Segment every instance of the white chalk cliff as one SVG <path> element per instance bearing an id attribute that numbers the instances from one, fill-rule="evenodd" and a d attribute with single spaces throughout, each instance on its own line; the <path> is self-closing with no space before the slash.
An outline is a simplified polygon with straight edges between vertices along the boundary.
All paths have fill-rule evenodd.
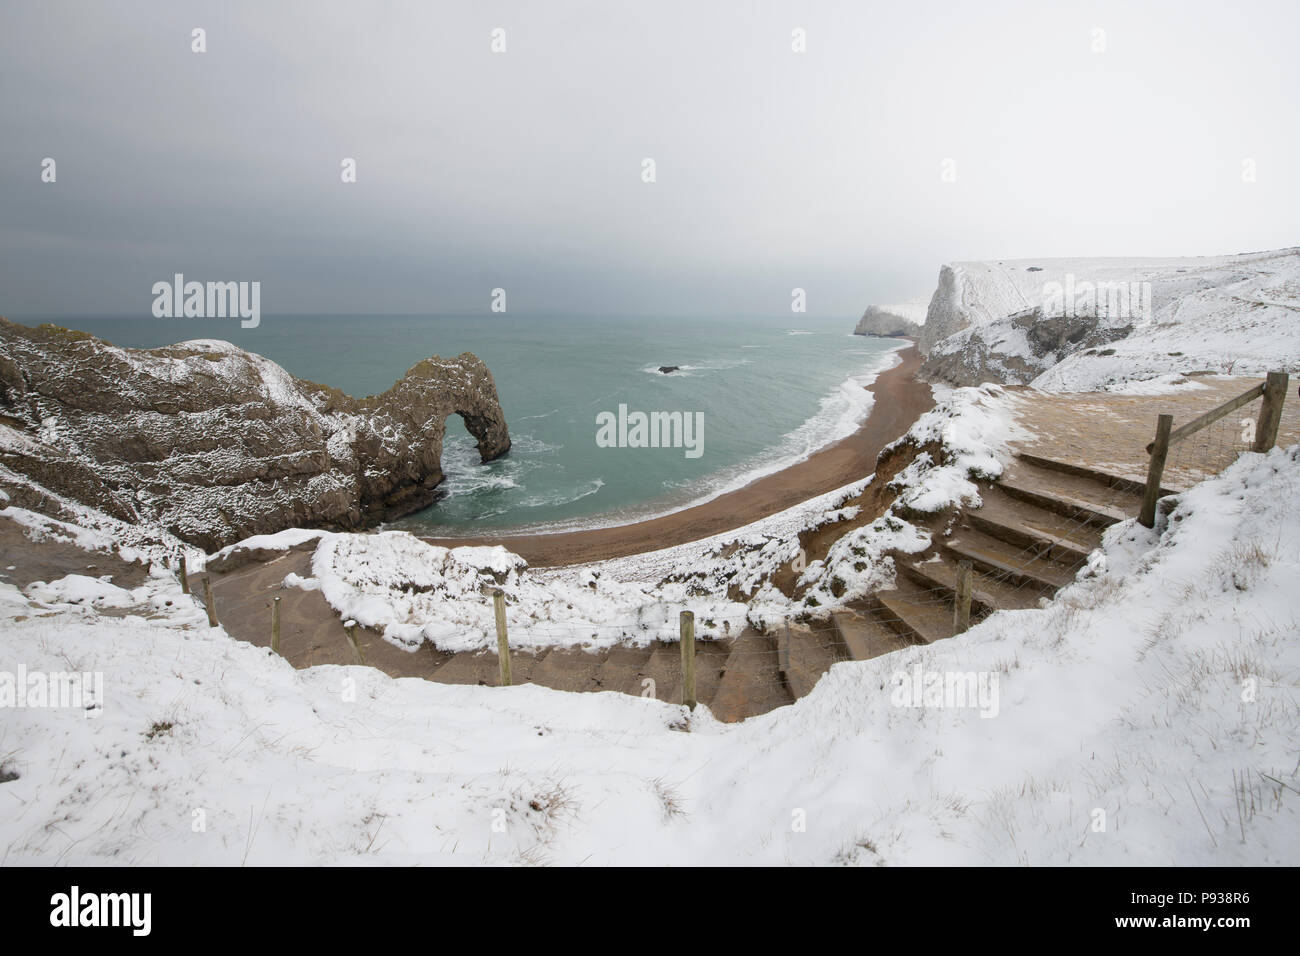
<path id="1" fill-rule="evenodd" d="M 1300 365 L 1300 247 L 1266 252 L 1211 257 L 1039 259 L 949 263 L 943 266 L 919 334 L 919 347 L 927 358 L 922 375 L 960 386 L 991 381 L 1072 390 L 1191 371 L 1258 372 Z M 1118 301 L 1115 290 L 1134 290 L 1130 300 Z"/>

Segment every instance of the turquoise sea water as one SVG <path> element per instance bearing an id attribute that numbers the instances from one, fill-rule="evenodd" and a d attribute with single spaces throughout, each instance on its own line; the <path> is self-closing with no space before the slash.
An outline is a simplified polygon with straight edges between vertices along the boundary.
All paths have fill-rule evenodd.
<path id="1" fill-rule="evenodd" d="M 861 387 L 893 362 L 889 350 L 900 343 L 852 336 L 853 319 L 600 317 L 524 316 L 264 316 L 258 328 L 244 330 L 233 319 L 69 318 L 55 320 L 122 346 L 151 347 L 197 338 L 220 338 L 272 359 L 297 376 L 334 386 L 356 396 L 383 391 L 421 358 L 472 351 L 492 370 L 514 444 L 508 457 L 483 465 L 459 417 L 449 421 L 443 456 L 445 498 L 398 523 L 401 527 L 454 537 L 486 530 L 579 527 L 622 523 L 715 495 L 793 462 L 846 435 L 865 417 L 871 397 Z M 634 411 L 703 413 L 702 455 L 688 458 L 684 448 L 599 447 L 596 442 L 598 413 L 618 414 L 620 404 Z M 667 375 L 656 371 L 660 365 L 679 365 L 682 371 Z"/>

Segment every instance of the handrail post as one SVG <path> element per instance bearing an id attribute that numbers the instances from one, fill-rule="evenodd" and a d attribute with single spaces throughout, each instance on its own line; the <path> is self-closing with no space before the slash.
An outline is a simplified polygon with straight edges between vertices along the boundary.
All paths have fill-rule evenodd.
<path id="1" fill-rule="evenodd" d="M 512 686 L 511 660 L 508 639 L 505 596 L 502 590 L 494 589 L 492 593 L 497 642 L 500 682 L 500 686 L 505 687 Z"/>
<path id="2" fill-rule="evenodd" d="M 1276 444 L 1289 378 L 1287 372 L 1277 371 L 1268 373 L 1258 420 L 1253 451 L 1258 452 L 1267 452 Z"/>
<path id="3" fill-rule="evenodd" d="M 1169 437 L 1172 430 L 1173 416 L 1169 414 L 1160 414 L 1158 418 L 1156 434 L 1151 450 L 1146 485 L 1138 522 L 1151 529 L 1155 524 L 1156 503 L 1160 496 L 1160 489 L 1163 472 L 1169 448 Z"/>
<path id="4" fill-rule="evenodd" d="M 694 614 L 689 609 L 679 613 L 679 632 L 683 681 L 682 692 L 682 703 L 693 711 L 697 705 L 696 688 Z"/>
<path id="5" fill-rule="evenodd" d="M 962 633 L 969 629 L 970 625 L 973 573 L 973 563 L 968 560 L 958 561 L 954 592 L 954 606 L 953 627 L 954 633 Z"/>

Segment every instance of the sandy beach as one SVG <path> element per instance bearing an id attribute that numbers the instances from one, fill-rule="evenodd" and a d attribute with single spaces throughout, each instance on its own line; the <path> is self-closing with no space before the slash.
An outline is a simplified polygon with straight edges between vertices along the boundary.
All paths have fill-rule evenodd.
<path id="1" fill-rule="evenodd" d="M 586 563 L 670 547 L 738 528 L 872 474 L 880 450 L 903 434 L 918 417 L 934 405 L 929 385 L 915 379 L 922 359 L 914 345 L 899 351 L 900 364 L 880 374 L 868 388 L 875 400 L 866 422 L 852 435 L 779 472 L 761 478 L 744 487 L 704 503 L 671 514 L 620 526 L 558 533 L 455 538 L 423 538 L 428 542 L 450 547 L 470 545 L 502 545 L 535 566 L 559 566 Z"/>

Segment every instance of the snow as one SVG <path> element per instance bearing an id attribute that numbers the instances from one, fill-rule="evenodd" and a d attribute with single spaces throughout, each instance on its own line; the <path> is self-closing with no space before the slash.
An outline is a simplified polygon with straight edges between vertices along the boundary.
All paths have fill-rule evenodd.
<path id="1" fill-rule="evenodd" d="M 797 703 L 732 726 L 664 702 L 612 693 L 568 694 L 533 686 L 490 688 L 391 678 L 371 668 L 325 666 L 296 671 L 269 651 L 232 640 L 162 567 L 183 545 L 63 500 L 64 522 L 10 506 L 0 511 L 31 535 L 154 561 L 147 583 L 130 589 L 81 574 L 0 591 L 0 767 L 18 777 L 0 785 L 0 863 L 273 864 L 378 863 L 740 864 L 1293 865 L 1300 861 L 1300 646 L 1295 581 L 1300 578 L 1300 447 L 1243 456 L 1223 474 L 1184 492 L 1154 531 L 1127 520 L 1111 528 L 1077 582 L 1037 609 L 999 612 L 957 638 L 859 663 L 839 663 Z M 732 532 L 662 551 L 577 567 L 536 570 L 503 548 L 440 548 L 401 532 L 354 535 L 295 529 L 235 545 L 278 551 L 314 542 L 311 577 L 287 574 L 283 586 L 318 590 L 341 617 L 379 630 L 398 647 L 471 650 L 495 646 L 491 589 L 504 592 L 512 646 L 599 646 L 676 639 L 678 610 L 690 607 L 705 638 L 830 609 L 892 582 L 890 551 L 918 553 L 930 537 L 908 517 L 978 503 L 977 480 L 997 477 L 1012 441 L 1024 441 L 1012 392 L 992 386 L 935 390 L 937 403 L 899 442 L 917 453 L 891 481 L 899 496 L 882 517 L 846 533 L 799 575 L 807 594 L 794 601 L 770 582 L 800 557 L 799 533 L 855 517 L 872 476 Z M 1201 386 L 1187 371 L 1257 371 L 1295 364 L 1300 356 L 1300 253 L 1186 260 L 1063 260 L 959 264 L 954 274 L 963 309 L 992 330 L 1051 280 L 1144 276 L 1155 285 L 1154 314 L 1108 354 L 1074 354 L 1037 377 L 1036 387 L 1143 394 Z M 6 675 L 17 671 L 103 673 L 106 698 L 91 721 L 80 708 L 5 707 Z M 755 594 L 746 604 L 730 600 L 733 586 Z"/>
<path id="2" fill-rule="evenodd" d="M 291 528 L 274 534 L 255 535 L 223 548 L 208 557 L 209 561 L 229 557 L 236 549 L 245 550 L 289 550 L 307 542 L 327 536 L 328 532 L 315 529 Z"/>
<path id="3" fill-rule="evenodd" d="M 11 506 L 0 509 L 0 517 L 7 518 L 22 528 L 28 538 L 37 542 L 46 540 L 69 543 L 88 551 L 115 553 L 127 562 L 166 563 L 178 554 L 192 551 L 185 544 L 161 529 L 127 523 L 51 493 L 50 498 L 57 502 L 66 512 L 76 517 L 76 522 L 65 521 L 23 508 Z M 0 467 L 0 478 L 8 477 Z"/>
<path id="4" fill-rule="evenodd" d="M 51 583 L 33 582 L 25 591 L 29 598 L 46 606 L 61 604 L 80 604 L 98 607 L 109 607 L 120 608 L 133 606 L 136 602 L 135 595 L 130 591 L 112 584 L 106 577 L 97 578 L 76 574 L 69 574 Z"/>
<path id="5" fill-rule="evenodd" d="M 878 311 L 901 317 L 917 325 L 921 325 L 925 323 L 929 297 L 923 297 L 900 303 L 879 305 L 875 306 Z"/>
<path id="6" fill-rule="evenodd" d="M 676 639 L 679 603 L 687 598 L 684 585 L 664 590 L 587 571 L 531 575 L 523 559 L 501 547 L 465 547 L 449 549 L 427 543 L 405 532 L 389 531 L 376 534 L 337 534 L 324 537 L 313 556 L 313 575 L 325 600 L 340 614 L 379 631 L 387 641 L 414 653 L 426 640 L 442 651 L 466 651 L 496 648 L 494 608 L 488 593 L 499 588 L 507 599 L 506 618 L 514 648 L 559 646 L 607 647 L 620 642 L 644 645 L 655 639 Z M 745 605 L 724 600 L 717 613 L 738 630 L 744 623 Z"/>
<path id="7" fill-rule="evenodd" d="M 1300 804 L 1296 798 L 1300 663 L 1294 583 L 1300 573 L 1300 447 L 1243 457 L 1222 475 L 1186 492 L 1159 532 L 1126 522 L 1111 528 L 1090 572 L 1042 609 L 998 613 L 959 638 L 861 663 L 838 663 L 806 699 L 738 725 L 719 725 L 706 712 L 614 693 L 568 694 L 531 686 L 501 689 L 392 679 L 370 668 L 329 666 L 296 671 L 268 652 L 201 625 L 199 607 L 168 577 L 153 579 L 171 607 L 156 620 L 105 617 L 85 607 L 37 607 L 10 585 L 0 585 L 0 645 L 8 669 L 104 672 L 103 714 L 90 721 L 76 708 L 11 708 L 4 713 L 0 760 L 18 777 L 0 785 L 0 858 L 7 864 L 559 863 L 576 865 L 721 863 L 1294 865 L 1300 861 Z M 993 697 L 974 707 L 909 695 L 918 669 L 954 684 L 969 675 Z"/>
<path id="8" fill-rule="evenodd" d="M 1178 373 L 1164 373 L 1147 379 L 1137 380 L 1128 380 L 1111 384 L 1102 384 L 1099 390 L 1117 394 L 1136 396 L 1149 396 L 1165 394 L 1177 391 L 1190 391 L 1206 389 L 1210 387 L 1199 380 L 1186 378 Z"/>
<path id="9" fill-rule="evenodd" d="M 946 265 L 931 306 L 931 320 L 923 344 L 932 355 L 943 355 L 962 350 L 974 336 L 989 344 L 999 355 L 1030 360 L 1030 367 L 1037 365 L 1023 331 L 1013 328 L 1010 315 L 1047 304 L 1054 289 L 1113 283 L 1150 284 L 1152 314 L 1108 315 L 1107 297 L 1098 295 L 1097 308 L 1107 326 L 1133 325 L 1132 332 L 1102 348 L 1079 351 L 1064 357 L 1048 356 L 1040 373 L 1026 380 L 1035 387 L 1058 392 L 1092 391 L 1198 371 L 1231 374 L 1255 374 L 1300 365 L 1300 248 L 1226 256 L 1178 258 L 1087 258 L 959 262 Z"/>

